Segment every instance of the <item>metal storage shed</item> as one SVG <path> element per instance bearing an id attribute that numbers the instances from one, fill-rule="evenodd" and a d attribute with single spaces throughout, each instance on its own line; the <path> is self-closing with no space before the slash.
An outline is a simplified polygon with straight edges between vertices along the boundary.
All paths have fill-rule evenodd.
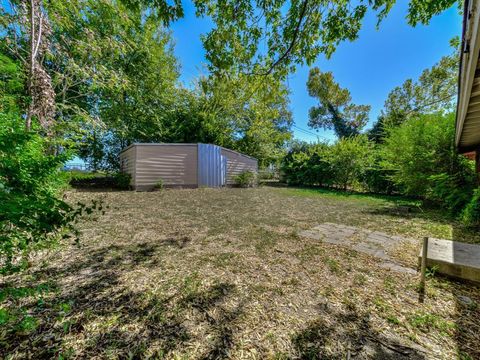
<path id="1" fill-rule="evenodd" d="M 229 149 L 210 144 L 183 144 L 172 143 L 166 144 L 134 143 L 120 152 L 120 162 L 121 170 L 131 175 L 131 185 L 136 190 L 152 190 L 160 180 L 166 187 L 199 187 L 203 186 L 210 187 L 231 186 L 235 184 L 235 176 L 245 171 L 258 172 L 258 163 L 256 159 Z"/>

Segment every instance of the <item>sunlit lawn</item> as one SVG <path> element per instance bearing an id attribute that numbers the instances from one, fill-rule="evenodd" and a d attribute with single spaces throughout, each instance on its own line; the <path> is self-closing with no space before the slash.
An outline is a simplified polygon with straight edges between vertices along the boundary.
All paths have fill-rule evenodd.
<path id="1" fill-rule="evenodd" d="M 5 277 L 0 296 L 0 357 L 23 358 L 183 358 L 187 359 L 242 358 L 262 359 L 311 358 L 358 358 L 425 359 L 480 358 L 480 310 L 478 306 L 462 306 L 456 298 L 462 294 L 480 304 L 480 288 L 434 277 L 428 278 L 427 297 L 423 304 L 418 303 L 417 276 L 389 271 L 378 267 L 378 260 L 347 248 L 298 237 L 297 232 L 325 222 L 349 225 L 417 239 L 430 236 L 477 242 L 479 238 L 464 229 L 441 212 L 422 208 L 418 202 L 406 199 L 346 194 L 323 190 L 263 187 L 256 189 L 222 189 L 168 190 L 147 193 L 127 192 L 70 192 L 67 197 L 72 201 L 102 198 L 107 208 L 105 215 L 98 214 L 83 222 L 80 246 L 68 245 L 36 257 L 26 273 Z M 391 255 L 404 265 L 415 267 L 418 248 L 412 247 Z M 406 205 L 411 211 L 402 211 Z"/>

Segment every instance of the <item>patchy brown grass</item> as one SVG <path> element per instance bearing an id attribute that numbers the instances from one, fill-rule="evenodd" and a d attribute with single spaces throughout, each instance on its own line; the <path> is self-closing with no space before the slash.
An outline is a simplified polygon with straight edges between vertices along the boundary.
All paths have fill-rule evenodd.
<path id="1" fill-rule="evenodd" d="M 346 248 L 298 237 L 297 232 L 323 222 L 339 223 L 420 239 L 424 236 L 464 239 L 475 242 L 479 239 L 435 211 L 420 210 L 405 214 L 396 212 L 396 201 L 366 196 L 349 196 L 321 191 L 275 188 L 221 189 L 170 190 L 150 193 L 120 192 L 92 193 L 72 192 L 67 195 L 73 202 L 102 197 L 109 208 L 104 216 L 95 216 L 83 222 L 80 246 L 71 245 L 40 255 L 32 261 L 32 267 L 24 273 L 4 278 L 0 298 L 0 358 L 99 358 L 238 359 L 341 358 L 412 359 L 480 359 L 480 310 L 478 306 L 464 307 L 456 297 L 464 294 L 480 304 L 480 288 L 443 279 L 429 278 L 425 303 L 418 303 L 417 277 L 388 271 L 378 267 L 378 260 Z M 393 256 L 403 263 L 415 266 L 417 248 L 400 247 Z"/>

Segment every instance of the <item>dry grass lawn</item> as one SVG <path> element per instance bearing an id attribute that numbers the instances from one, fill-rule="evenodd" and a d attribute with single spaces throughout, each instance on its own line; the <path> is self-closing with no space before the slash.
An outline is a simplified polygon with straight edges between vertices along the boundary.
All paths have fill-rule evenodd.
<path id="1" fill-rule="evenodd" d="M 343 247 L 298 237 L 297 232 L 327 221 L 420 239 L 431 236 L 478 242 L 479 238 L 465 231 L 438 212 L 418 208 L 408 214 L 398 210 L 398 200 L 356 195 L 345 195 L 324 191 L 266 187 L 256 189 L 221 189 L 169 190 L 148 193 L 126 192 L 69 192 L 71 202 L 102 198 L 107 207 L 105 215 L 96 214 L 80 224 L 82 234 L 79 246 L 72 244 L 38 255 L 25 273 L 4 277 L 0 297 L 0 357 L 15 359 L 67 358 L 108 359 L 126 358 L 207 359 L 227 358 L 238 359 L 443 359 L 480 359 L 480 288 L 429 276 L 425 303 L 419 303 L 417 290 L 418 276 L 393 272 L 378 267 L 379 260 Z M 393 256 L 405 265 L 415 266 L 418 247 L 398 248 Z M 467 296 L 475 302 L 468 306 L 458 301 L 458 296 Z"/>

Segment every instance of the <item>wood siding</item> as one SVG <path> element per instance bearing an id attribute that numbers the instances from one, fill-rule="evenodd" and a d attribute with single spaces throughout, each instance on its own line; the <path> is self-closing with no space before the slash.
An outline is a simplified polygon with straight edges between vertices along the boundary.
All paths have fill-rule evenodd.
<path id="1" fill-rule="evenodd" d="M 135 188 L 138 190 L 145 190 L 152 189 L 161 178 L 165 186 L 176 186 L 197 187 L 197 144 L 166 144 L 158 145 L 138 144 L 134 146 L 137 152 L 136 157 L 136 165 Z"/>
<path id="2" fill-rule="evenodd" d="M 236 185 L 235 177 L 245 171 L 251 171 L 256 173 L 258 170 L 258 163 L 256 159 L 247 156 L 228 149 L 222 148 L 220 153 L 227 158 L 227 168 L 226 185 Z"/>
<path id="3" fill-rule="evenodd" d="M 136 166 L 135 162 L 136 154 L 136 148 L 135 146 L 131 146 L 120 153 L 120 167 L 121 171 L 131 175 L 131 180 L 130 185 L 134 187 L 135 187 L 135 175 Z"/>

